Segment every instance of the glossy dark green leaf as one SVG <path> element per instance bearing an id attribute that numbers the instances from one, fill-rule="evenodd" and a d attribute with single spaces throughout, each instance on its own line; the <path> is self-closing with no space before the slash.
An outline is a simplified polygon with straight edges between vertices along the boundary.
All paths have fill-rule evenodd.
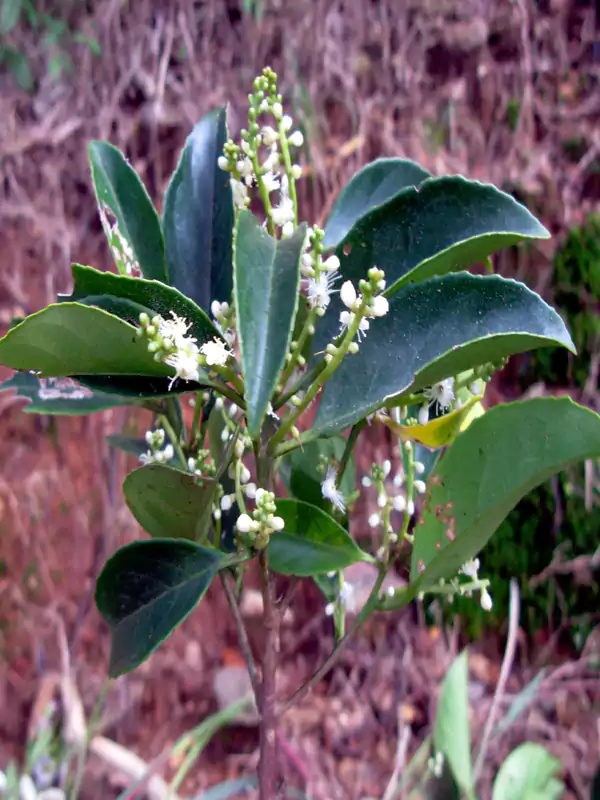
<path id="1" fill-rule="evenodd" d="M 312 576 L 334 570 L 343 569 L 351 564 L 361 561 L 373 561 L 372 557 L 358 548 L 346 530 L 320 508 L 298 500 L 286 499 L 277 501 L 277 514 L 284 519 L 285 526 L 282 532 L 272 534 L 268 546 L 269 567 L 278 573 L 300 576 Z"/>
<path id="2" fill-rule="evenodd" d="M 91 267 L 73 264 L 72 269 L 74 284 L 73 293 L 69 296 L 59 296 L 60 300 L 76 301 L 91 305 L 98 305 L 122 318 L 122 314 L 130 315 L 129 305 L 124 305 L 121 313 L 118 301 L 127 301 L 136 314 L 134 322 L 139 323 L 139 310 L 162 315 L 166 319 L 171 319 L 171 312 L 184 319 L 190 324 L 189 335 L 196 338 L 199 345 L 215 337 L 219 338 L 218 332 L 206 314 L 191 300 L 176 289 L 158 281 L 135 278 L 97 270 Z"/>
<path id="3" fill-rule="evenodd" d="M 159 464 L 152 464 L 136 469 L 128 474 L 122 486 L 127 504 L 138 522 L 151 536 L 162 538 L 182 538 L 199 541 L 206 537 L 211 517 L 213 500 L 216 488 L 215 482 L 206 480 L 199 486 L 199 480 L 190 474 L 168 466 Z"/>
<path id="4" fill-rule="evenodd" d="M 538 743 L 530 742 L 525 742 L 510 753 L 501 766 L 494 782 L 492 800 L 560 800 L 564 795 L 565 786 L 558 776 L 561 770 L 561 764 L 560 760 L 551 755 L 545 747 Z"/>
<path id="5" fill-rule="evenodd" d="M 306 225 L 302 225 L 288 238 L 276 240 L 269 235 L 251 212 L 243 210 L 239 215 L 236 240 L 234 273 L 237 322 L 243 372 L 246 384 L 248 432 L 253 436 L 257 433 L 279 378 L 290 343 L 299 296 L 300 272 L 300 258 L 306 235 Z"/>
<path id="6" fill-rule="evenodd" d="M 106 441 L 109 446 L 122 451 L 137 458 L 144 453 L 148 451 L 148 446 L 144 438 L 133 437 L 120 434 L 115 434 L 106 436 Z"/>
<path id="7" fill-rule="evenodd" d="M 567 398 L 536 398 L 528 401 L 496 406 L 474 421 L 453 443 L 439 462 L 430 479 L 420 522 L 416 528 L 411 567 L 411 577 L 414 582 L 420 577 L 419 588 L 425 588 L 457 574 L 460 567 L 480 551 L 510 511 L 525 494 L 572 463 L 600 456 L 600 416 L 588 409 L 577 405 Z"/>
<path id="8" fill-rule="evenodd" d="M 406 188 L 419 186 L 431 174 L 412 161 L 396 158 L 380 158 L 370 163 L 356 173 L 341 191 L 336 200 L 326 224 L 323 245 L 326 249 L 337 247 L 344 239 L 356 223 L 368 212 L 386 202 Z"/>
<path id="9" fill-rule="evenodd" d="M 201 370 L 199 383 L 177 379 L 172 383 L 171 378 L 149 377 L 144 377 L 125 375 L 74 376 L 81 384 L 93 390 L 127 398 L 137 398 L 141 400 L 148 398 L 158 399 L 174 395 L 195 392 L 201 387 L 210 387 L 214 385 L 205 370 Z"/>
<path id="10" fill-rule="evenodd" d="M 117 221 L 119 231 L 133 250 L 134 257 L 146 278 L 166 282 L 167 278 L 163 237 L 157 213 L 139 177 L 120 151 L 108 142 L 100 141 L 91 141 L 88 146 L 93 181 L 97 199 L 101 214 L 106 214 L 108 208 Z"/>
<path id="11" fill-rule="evenodd" d="M 371 327 L 357 354 L 346 358 L 327 384 L 317 414 L 313 430 L 316 435 L 337 432 L 372 412 L 388 398 L 422 388 L 477 365 L 540 347 L 562 345 L 572 350 L 573 344 L 562 320 L 541 298 L 522 284 L 496 276 L 475 276 L 462 272 L 406 286 L 390 299 L 390 311 L 385 317 L 371 321 Z"/>
<path id="12" fill-rule="evenodd" d="M 234 222 L 234 209 L 229 174 L 219 169 L 217 162 L 227 137 L 225 108 L 220 108 L 203 117 L 190 134 L 182 151 L 178 165 L 165 194 L 163 217 L 163 224 L 167 255 L 167 265 L 170 282 L 202 308 L 208 311 L 212 300 L 229 301 L 233 284 L 232 269 L 232 237 Z"/>
<path id="13" fill-rule="evenodd" d="M 117 406 L 131 404 L 131 400 L 95 392 L 77 384 L 71 378 L 38 378 L 27 372 L 17 372 L 14 376 L 0 385 L 0 390 L 15 390 L 18 397 L 24 398 L 28 401 L 23 410 L 27 413 L 54 415 L 66 415 L 70 416 L 85 415 Z"/>
<path id="14" fill-rule="evenodd" d="M 346 444 L 346 439 L 340 436 L 325 439 L 318 439 L 294 451 L 284 458 L 288 468 L 285 472 L 289 475 L 287 484 L 292 495 L 297 499 L 310 503 L 327 511 L 331 511 L 331 503 L 322 496 L 322 484 L 325 474 L 320 468 L 321 462 L 339 464 L 344 452 Z M 355 490 L 355 464 L 352 456 L 344 473 L 339 488 L 346 498 Z"/>
<path id="15" fill-rule="evenodd" d="M 474 782 L 471 755 L 468 686 L 468 660 L 467 651 L 463 651 L 453 662 L 444 679 L 438 704 L 433 737 L 436 753 L 440 751 L 448 762 L 455 780 L 467 797 L 474 797 Z"/>
<path id="16" fill-rule="evenodd" d="M 120 549 L 108 560 L 97 581 L 96 602 L 99 611 L 110 627 L 112 639 L 110 666 L 109 670 L 111 677 L 116 677 L 137 667 L 181 624 L 202 598 L 214 576 L 224 564 L 224 556 L 217 551 L 183 540 L 157 539 L 149 541 L 136 541 Z"/>
<path id="17" fill-rule="evenodd" d="M 158 363 L 148 351 L 147 343 L 137 337 L 135 328 L 114 316 L 100 309 L 79 304 L 67 302 L 49 306 L 32 315 L 8 332 L 0 341 L 0 363 L 18 370 L 33 370 L 45 377 L 55 377 L 85 375 L 125 375 L 168 376 L 174 371 L 165 364 Z"/>
<path id="18" fill-rule="evenodd" d="M 365 277 L 369 268 L 374 265 L 385 271 L 388 295 L 408 281 L 417 281 L 470 266 L 498 250 L 527 239 L 549 238 L 550 234 L 524 206 L 493 186 L 455 176 L 427 179 L 417 188 L 406 189 L 383 205 L 376 208 L 360 219 L 338 249 L 343 277 L 356 281 Z"/>

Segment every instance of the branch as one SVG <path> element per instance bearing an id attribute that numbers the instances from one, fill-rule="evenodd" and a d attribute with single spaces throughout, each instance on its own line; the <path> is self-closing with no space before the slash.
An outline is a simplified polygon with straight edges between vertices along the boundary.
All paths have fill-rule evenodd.
<path id="1" fill-rule="evenodd" d="M 226 597 L 235 622 L 239 642 L 242 653 L 247 666 L 253 691 L 258 706 L 260 687 L 257 669 L 245 626 L 242 618 L 234 589 L 232 583 L 232 577 L 227 571 L 220 571 L 221 580 Z"/>
<path id="2" fill-rule="evenodd" d="M 506 647 L 499 678 L 485 726 L 483 735 L 474 770 L 474 781 L 476 782 L 482 769 L 490 737 L 495 721 L 498 709 L 501 702 L 511 669 L 516 650 L 520 611 L 520 598 L 518 585 L 514 577 L 510 583 L 509 629 Z"/>

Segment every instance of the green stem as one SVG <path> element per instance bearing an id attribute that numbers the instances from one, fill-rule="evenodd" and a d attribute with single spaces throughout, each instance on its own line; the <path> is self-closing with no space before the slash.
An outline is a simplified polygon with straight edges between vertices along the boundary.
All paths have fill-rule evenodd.
<path id="1" fill-rule="evenodd" d="M 280 708 L 279 713 L 283 714 L 300 702 L 309 692 L 334 666 L 343 650 L 368 618 L 378 608 L 379 598 L 379 592 L 389 569 L 389 565 L 381 563 L 379 567 L 379 575 L 363 608 L 348 631 L 335 647 L 322 665 L 316 671 Z"/>
<path id="2" fill-rule="evenodd" d="M 345 447 L 339 466 L 337 477 L 337 481 L 338 487 L 341 482 L 360 433 L 366 424 L 366 420 L 362 420 L 353 426 L 347 439 Z"/>
<path id="3" fill-rule="evenodd" d="M 353 320 L 335 353 L 323 370 L 307 391 L 300 406 L 294 409 L 285 419 L 277 432 L 272 438 L 269 446 L 272 453 L 274 448 L 285 436 L 301 415 L 314 400 L 324 384 L 338 368 L 346 354 L 351 343 L 357 333 L 367 305 L 367 298 L 363 297 L 361 304 L 354 314 Z"/>
<path id="4" fill-rule="evenodd" d="M 279 382 L 283 391 L 293 372 L 298 363 L 298 356 L 300 356 L 309 336 L 311 328 L 314 330 L 314 326 L 316 319 L 316 309 L 311 309 L 308 315 L 301 333 L 295 348 L 291 353 L 291 357 L 280 378 Z"/>
<path id="5" fill-rule="evenodd" d="M 241 475 L 242 459 L 236 459 L 235 464 L 235 490 L 236 500 L 240 513 L 247 513 L 241 485 L 240 475 Z"/>
<path id="6" fill-rule="evenodd" d="M 298 213 L 297 204 L 297 198 L 295 185 L 295 181 L 292 174 L 292 163 L 287 138 L 287 134 L 283 127 L 283 120 L 281 117 L 278 121 L 279 140 L 284 163 L 285 169 L 288 180 L 290 198 L 292 201 L 294 213 L 294 227 L 297 226 Z"/>
<path id="7" fill-rule="evenodd" d="M 188 440 L 188 449 L 191 449 L 195 439 L 199 421 L 202 410 L 202 392 L 197 392 L 195 396 L 195 402 L 193 419 Z"/>
<path id="8" fill-rule="evenodd" d="M 187 467 L 187 461 L 179 440 L 171 424 L 166 415 L 162 414 L 159 417 L 159 421 L 164 430 L 165 430 L 178 457 L 181 461 L 183 465 Z"/>
<path id="9" fill-rule="evenodd" d="M 302 375 L 300 379 L 296 382 L 292 388 L 283 394 L 273 402 L 274 411 L 276 411 L 286 403 L 290 399 L 292 395 L 296 394 L 303 386 L 310 385 L 326 367 L 326 362 L 321 359 L 310 372 Z"/>
<path id="10" fill-rule="evenodd" d="M 272 454 L 273 461 L 274 460 L 284 455 L 302 447 L 313 439 L 314 437 L 311 431 L 302 432 L 299 439 L 288 440 L 279 445 Z"/>

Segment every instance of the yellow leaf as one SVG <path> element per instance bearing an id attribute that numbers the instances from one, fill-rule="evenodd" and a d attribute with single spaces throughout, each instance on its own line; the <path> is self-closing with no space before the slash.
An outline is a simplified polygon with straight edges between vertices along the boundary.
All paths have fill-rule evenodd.
<path id="1" fill-rule="evenodd" d="M 387 417 L 380 420 L 404 441 L 412 441 L 417 442 L 431 449 L 438 449 L 448 445 L 454 440 L 460 431 L 465 430 L 472 421 L 485 412 L 479 396 L 473 396 L 462 407 L 443 416 L 430 421 L 423 425 L 419 424 L 413 425 L 402 425 Z"/>

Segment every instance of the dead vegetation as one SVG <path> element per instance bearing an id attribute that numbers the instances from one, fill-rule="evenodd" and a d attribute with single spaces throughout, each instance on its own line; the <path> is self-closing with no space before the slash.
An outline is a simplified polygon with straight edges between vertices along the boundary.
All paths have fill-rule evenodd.
<path id="1" fill-rule="evenodd" d="M 239 129 L 250 80 L 268 63 L 279 73 L 285 95 L 310 144 L 310 160 L 300 200 L 305 216 L 324 220 L 340 185 L 365 162 L 380 155 L 412 157 L 435 174 L 460 173 L 517 191 L 557 235 L 597 206 L 600 193 L 600 25 L 594 4 L 572 0 L 443 0 L 347 0 L 265 0 L 251 4 L 260 14 L 245 12 L 241 0 L 180 0 L 174 3 L 105 1 L 70 4 L 70 26 L 98 40 L 100 58 L 84 43 L 66 43 L 74 69 L 50 80 L 46 48 L 37 32 L 22 24 L 10 34 L 10 43 L 28 55 L 37 82 L 31 95 L 17 89 L 9 73 L 0 74 L 0 245 L 0 327 L 6 327 L 13 316 L 32 312 L 69 288 L 71 260 L 110 268 L 88 175 L 85 145 L 90 138 L 109 139 L 126 153 L 158 204 L 188 129 L 210 108 L 230 101 L 230 128 Z M 44 675 L 61 667 L 56 626 L 65 625 L 69 652 L 86 709 L 90 711 L 104 683 L 108 639 L 93 606 L 93 579 L 107 552 L 139 533 L 119 493 L 125 457 L 108 452 L 103 436 L 121 429 L 125 418 L 119 410 L 84 419 L 51 421 L 23 416 L 12 398 L 1 394 L 0 489 L 0 764 L 22 749 L 34 697 Z M 281 746 L 283 771 L 288 783 L 319 799 L 381 797 L 391 775 L 427 732 L 441 678 L 459 644 L 457 631 L 443 635 L 407 613 L 398 619 L 376 620 L 343 658 L 328 683 L 288 717 Z M 221 591 L 215 589 L 193 618 L 145 666 L 110 689 L 103 723 L 109 735 L 150 759 L 215 708 L 212 677 L 220 667 L 237 663 L 234 632 L 228 621 L 215 631 L 212 619 L 226 619 Z M 528 711 L 494 742 L 487 780 L 513 745 L 528 738 L 546 742 L 564 762 L 570 797 L 586 798 L 598 753 L 597 684 L 584 659 L 566 662 L 549 642 L 544 659 L 564 661 L 544 678 Z M 285 666 L 281 686 L 293 687 L 326 651 L 330 634 L 316 597 L 307 592 L 284 638 Z M 252 729 L 235 728 L 209 746 L 189 792 L 254 769 L 256 740 Z M 482 728 L 498 676 L 497 643 L 482 643 L 471 656 L 474 729 Z M 543 243 L 518 259 L 506 257 L 500 267 L 544 289 L 553 248 Z M 524 642 L 506 689 L 503 710 L 542 665 L 533 646 Z M 116 796 L 113 783 L 92 757 L 85 798 Z M 52 15 L 55 5 L 47 0 L 38 4 Z"/>

